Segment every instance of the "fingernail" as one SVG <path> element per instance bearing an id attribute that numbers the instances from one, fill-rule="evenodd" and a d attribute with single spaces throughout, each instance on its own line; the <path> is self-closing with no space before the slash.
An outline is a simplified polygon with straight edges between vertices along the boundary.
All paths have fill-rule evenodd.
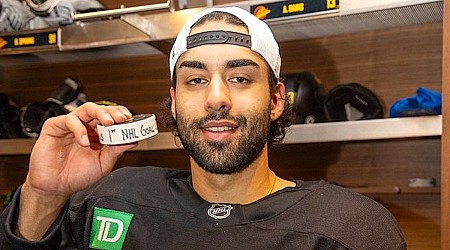
<path id="1" fill-rule="evenodd" d="M 114 122 L 114 121 L 112 117 L 110 116 L 112 115 L 106 114 L 104 115 L 104 119 L 105 119 L 112 122 L 113 124 Z"/>
<path id="2" fill-rule="evenodd" d="M 125 110 L 124 114 L 127 118 L 131 118 L 132 116 L 132 114 L 130 112 L 126 111 Z"/>

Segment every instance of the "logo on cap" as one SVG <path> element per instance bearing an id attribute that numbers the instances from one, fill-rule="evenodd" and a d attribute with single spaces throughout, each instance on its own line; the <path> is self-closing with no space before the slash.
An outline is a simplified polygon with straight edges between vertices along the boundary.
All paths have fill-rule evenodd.
<path id="1" fill-rule="evenodd" d="M 230 214 L 230 213 L 233 208 L 231 205 L 219 204 L 212 204 L 212 205 L 208 210 L 208 215 L 213 218 L 216 219 L 223 219 L 227 218 Z"/>

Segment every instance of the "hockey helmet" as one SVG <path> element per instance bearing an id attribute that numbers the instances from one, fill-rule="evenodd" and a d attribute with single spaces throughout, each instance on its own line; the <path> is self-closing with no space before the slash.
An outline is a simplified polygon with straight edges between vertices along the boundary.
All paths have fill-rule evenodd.
<path id="1" fill-rule="evenodd" d="M 347 121 L 383 118 L 384 112 L 383 107 L 375 94 L 366 87 L 358 83 L 349 83 L 347 84 L 339 84 L 329 91 L 325 97 L 324 102 L 324 112 L 325 116 L 328 121 Z"/>
<path id="2" fill-rule="evenodd" d="M 289 74 L 285 76 L 284 82 L 289 100 L 289 102 L 292 106 L 296 116 L 296 123 L 305 124 L 311 123 L 315 123 L 323 121 L 322 100 L 322 95 L 320 94 L 320 90 L 319 81 L 313 73 L 309 72 L 303 72 L 296 74 Z"/>

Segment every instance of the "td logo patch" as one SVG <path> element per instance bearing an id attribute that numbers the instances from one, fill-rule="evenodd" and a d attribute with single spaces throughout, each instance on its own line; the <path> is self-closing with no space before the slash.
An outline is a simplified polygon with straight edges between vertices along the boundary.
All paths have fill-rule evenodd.
<path id="1" fill-rule="evenodd" d="M 133 214 L 128 213 L 120 211 L 94 207 L 94 211 L 90 238 L 90 242 L 89 246 L 94 249 L 112 249 L 110 250 L 122 249 L 123 244 L 130 224 L 133 217 Z"/>

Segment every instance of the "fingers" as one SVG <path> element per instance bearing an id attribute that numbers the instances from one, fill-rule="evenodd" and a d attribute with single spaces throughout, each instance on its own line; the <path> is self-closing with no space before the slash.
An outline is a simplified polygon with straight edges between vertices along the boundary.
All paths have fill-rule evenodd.
<path id="1" fill-rule="evenodd" d="M 72 113 L 78 117 L 82 122 L 87 124 L 93 121 L 98 123 L 94 125 L 96 125 L 99 123 L 103 125 L 111 125 L 115 123 L 119 123 L 124 121 L 132 116 L 131 112 L 127 108 L 123 106 L 104 106 L 89 102 L 84 104 L 74 111 Z"/>
<path id="2" fill-rule="evenodd" d="M 88 102 L 84 104 L 67 115 L 55 117 L 47 120 L 43 127 L 41 134 L 47 134 L 55 137 L 64 136 L 72 133 L 78 143 L 83 146 L 89 146 L 90 144 L 88 130 L 92 132 L 95 128 L 97 124 L 110 125 L 123 122 L 132 116 L 131 112 L 125 106 L 103 106 Z"/>

